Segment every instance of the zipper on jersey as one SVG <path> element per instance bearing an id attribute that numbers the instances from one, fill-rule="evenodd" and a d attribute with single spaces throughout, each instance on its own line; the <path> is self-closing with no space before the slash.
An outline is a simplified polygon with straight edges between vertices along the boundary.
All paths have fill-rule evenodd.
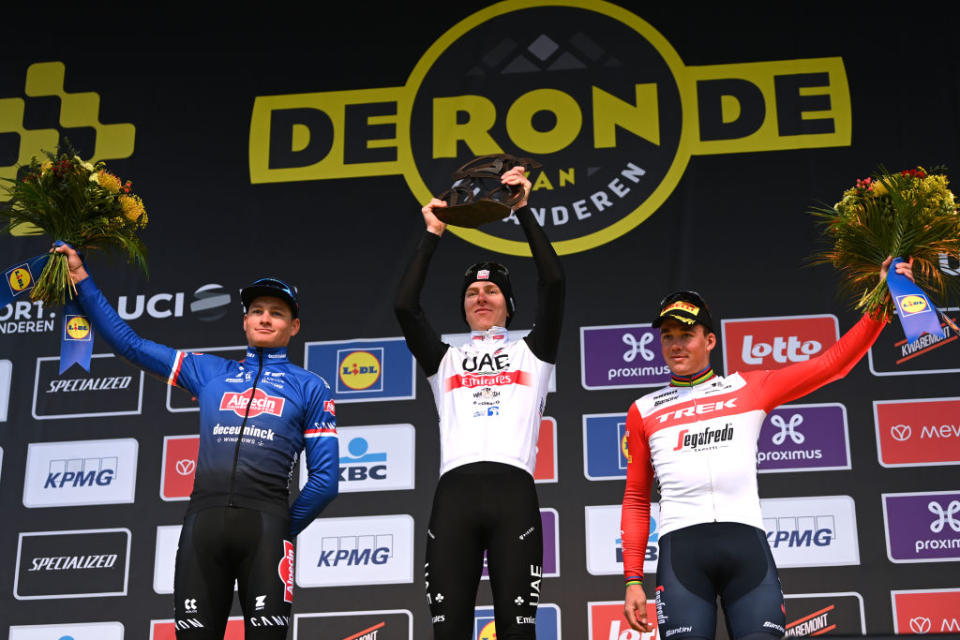
<path id="1" fill-rule="evenodd" d="M 245 427 L 249 416 L 258 382 L 262 372 L 263 364 L 263 347 L 256 347 L 258 358 L 258 367 L 257 374 L 254 380 L 245 414 L 243 419 L 235 448 L 231 477 L 230 490 L 228 506 L 235 506 L 233 502 L 234 498 L 236 482 L 236 475 L 241 445 Z"/>

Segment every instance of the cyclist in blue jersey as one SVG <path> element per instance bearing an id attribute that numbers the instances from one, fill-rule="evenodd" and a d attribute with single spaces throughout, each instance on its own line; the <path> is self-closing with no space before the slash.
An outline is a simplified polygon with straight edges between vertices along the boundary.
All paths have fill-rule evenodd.
<path id="1" fill-rule="evenodd" d="M 181 533 L 175 568 L 175 625 L 178 640 L 210 640 L 223 638 L 236 580 L 248 640 L 277 640 L 287 637 L 293 593 L 294 539 L 337 494 L 339 461 L 333 397 L 325 380 L 289 362 L 285 348 L 301 327 L 297 291 L 280 280 L 264 277 L 240 291 L 245 310 L 243 324 L 248 346 L 245 360 L 238 362 L 204 354 L 179 351 L 141 338 L 122 320 L 96 286 L 75 250 L 62 244 L 54 249 L 67 255 L 70 276 L 77 289 L 79 302 L 95 328 L 119 356 L 196 396 L 200 410 L 200 444 L 194 486 Z M 300 452 L 304 450 L 310 477 L 294 503 L 289 506 L 289 483 Z"/>

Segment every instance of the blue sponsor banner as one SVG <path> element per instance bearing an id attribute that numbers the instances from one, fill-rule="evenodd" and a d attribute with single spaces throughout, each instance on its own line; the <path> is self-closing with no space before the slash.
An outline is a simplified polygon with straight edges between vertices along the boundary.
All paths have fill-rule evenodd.
<path id="1" fill-rule="evenodd" d="M 340 403 L 381 401 L 415 399 L 415 361 L 403 338 L 391 338 L 312 342 L 305 344 L 305 368 L 323 377 L 330 384 L 334 399 Z"/>
<path id="2" fill-rule="evenodd" d="M 535 621 L 536 637 L 540 640 L 560 640 L 560 612 L 558 606 L 554 604 L 540 604 L 537 609 Z M 494 618 L 494 610 L 492 606 L 476 607 L 472 640 L 497 640 Z"/>
<path id="3" fill-rule="evenodd" d="M 622 479 L 626 477 L 627 459 L 625 455 L 626 413 L 616 413 L 614 414 L 589 414 L 583 416 L 584 462 L 584 474 L 588 480 L 601 480 Z"/>

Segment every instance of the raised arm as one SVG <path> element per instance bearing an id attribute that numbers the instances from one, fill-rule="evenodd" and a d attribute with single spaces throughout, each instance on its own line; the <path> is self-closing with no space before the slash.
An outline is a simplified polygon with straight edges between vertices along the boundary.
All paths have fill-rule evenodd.
<path id="1" fill-rule="evenodd" d="M 433 208 L 447 206 L 444 202 L 434 198 L 421 209 L 426 225 L 426 229 L 415 252 L 402 277 L 395 300 L 394 310 L 409 348 L 428 377 L 436 373 L 448 346 L 440 338 L 427 319 L 420 305 L 420 294 L 423 288 L 429 263 L 446 225 L 434 215 Z"/>

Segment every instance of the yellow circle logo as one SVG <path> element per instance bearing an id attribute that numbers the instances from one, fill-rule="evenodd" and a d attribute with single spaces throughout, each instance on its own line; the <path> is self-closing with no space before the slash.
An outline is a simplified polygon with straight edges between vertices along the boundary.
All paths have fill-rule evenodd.
<path id="1" fill-rule="evenodd" d="M 923 296 L 912 294 L 900 297 L 900 306 L 902 311 L 906 313 L 913 314 L 919 313 L 925 311 L 928 307 L 926 299 Z"/>
<path id="2" fill-rule="evenodd" d="M 381 373 L 381 361 L 369 351 L 355 351 L 346 355 L 340 362 L 338 367 L 340 380 L 349 388 L 353 390 L 365 390 L 372 386 L 379 380 Z"/>
<path id="3" fill-rule="evenodd" d="M 90 325 L 86 318 L 81 316 L 73 316 L 68 319 L 66 326 L 66 330 L 67 334 L 71 339 L 80 340 L 87 338 L 90 332 Z"/>
<path id="4" fill-rule="evenodd" d="M 484 625 L 477 635 L 478 640 L 496 640 L 496 635 L 495 622 L 491 621 Z"/>
<path id="5" fill-rule="evenodd" d="M 621 452 L 624 458 L 629 462 L 631 461 L 628 445 L 628 435 L 629 434 L 625 433 L 620 442 Z"/>
<path id="6" fill-rule="evenodd" d="M 9 284 L 13 292 L 18 293 L 24 291 L 32 286 L 32 278 L 28 269 L 21 267 L 17 267 L 10 272 L 9 277 Z"/>

